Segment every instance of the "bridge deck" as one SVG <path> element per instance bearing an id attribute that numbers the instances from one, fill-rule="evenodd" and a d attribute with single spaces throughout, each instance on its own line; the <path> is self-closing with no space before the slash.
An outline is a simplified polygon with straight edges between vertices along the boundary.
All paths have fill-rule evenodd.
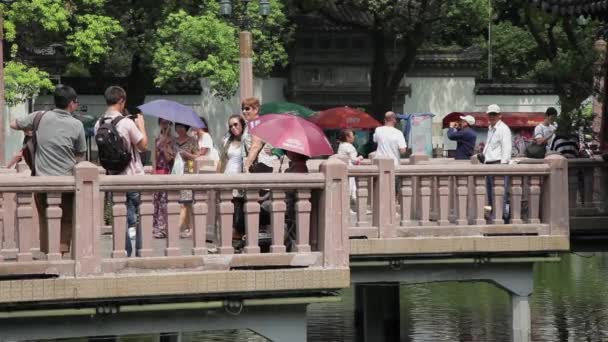
<path id="1" fill-rule="evenodd" d="M 199 163 L 200 174 L 183 176 L 151 175 L 138 177 L 101 175 L 97 167 L 89 163 L 78 164 L 74 177 L 30 177 L 23 174 L 0 175 L 1 223 L 0 279 L 0 303 L 100 300 L 156 296 L 261 296 L 274 293 L 330 290 L 349 286 L 349 258 L 402 258 L 406 257 L 521 254 L 535 255 L 569 250 L 567 160 L 558 156 L 550 156 L 543 163 L 532 165 L 474 165 L 470 163 L 450 162 L 449 167 L 431 160 L 411 158 L 408 165 L 395 166 L 392 161 L 379 159 L 368 165 L 349 166 L 333 158 L 309 174 L 264 174 L 229 176 L 214 174 L 214 169 Z M 141 193 L 141 235 L 140 257 L 127 258 L 125 249 L 126 194 L 129 190 Z M 61 193 L 75 193 L 73 238 L 70 254 L 60 254 Z M 232 245 L 233 189 L 242 189 L 246 227 L 245 247 L 237 254 Z M 154 210 L 152 193 L 161 191 L 168 194 L 168 239 L 153 239 L 151 229 Z M 181 190 L 192 190 L 194 199 L 192 220 L 194 233 L 191 239 L 179 239 L 179 199 Z M 113 221 L 110 229 L 102 226 L 103 192 L 113 193 Z M 270 245 L 262 249 L 259 244 L 260 214 L 268 209 Z M 46 193 L 49 201 L 42 221 L 32 200 L 35 193 Z M 488 190 L 492 190 L 493 213 L 484 212 Z M 271 198 L 260 205 L 260 190 L 270 190 Z M 510 206 L 507 221 L 503 220 L 502 209 L 507 202 Z M 349 198 L 350 189 L 356 185 L 356 199 Z M 488 179 L 494 179 L 489 188 L 485 185 Z M 217 224 L 217 232 L 207 229 Z"/>

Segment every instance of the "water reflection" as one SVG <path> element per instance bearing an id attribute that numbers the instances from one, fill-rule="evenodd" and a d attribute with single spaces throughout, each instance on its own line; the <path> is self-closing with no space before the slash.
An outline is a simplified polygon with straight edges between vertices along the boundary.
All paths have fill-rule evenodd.
<path id="1" fill-rule="evenodd" d="M 608 341 L 608 260 L 608 253 L 583 253 L 563 255 L 561 262 L 538 264 L 535 269 L 535 287 L 532 303 L 532 333 L 534 341 Z M 438 283 L 426 285 L 400 286 L 401 341 L 511 341 L 511 309 L 509 295 L 491 284 L 481 283 Z M 342 292 L 342 302 L 310 305 L 308 311 L 308 341 L 354 342 L 356 339 L 354 289 L 347 289 Z M 124 336 L 117 339 L 122 342 L 153 342 L 176 341 L 187 342 L 217 341 L 268 341 L 250 330 L 231 330 L 210 332 L 184 333 L 177 339 L 161 338 L 157 335 L 142 335 Z"/>

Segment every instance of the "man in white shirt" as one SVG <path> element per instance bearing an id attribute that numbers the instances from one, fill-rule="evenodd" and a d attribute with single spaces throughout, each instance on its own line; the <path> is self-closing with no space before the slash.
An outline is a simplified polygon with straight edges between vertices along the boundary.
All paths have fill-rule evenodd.
<path id="1" fill-rule="evenodd" d="M 512 144 L 511 132 L 509 128 L 505 123 L 501 121 L 501 115 L 500 106 L 493 104 L 488 107 L 486 112 L 488 116 L 489 124 L 488 134 L 485 146 L 483 151 L 484 161 L 485 164 L 508 164 L 511 158 Z M 492 211 L 494 194 L 494 177 L 490 176 L 486 180 L 488 202 L 489 206 L 486 210 Z M 503 219 L 508 223 L 509 215 L 509 196 L 508 189 L 509 179 L 505 176 L 505 199 L 503 211 Z M 488 216 L 493 220 L 493 212 Z"/>
<path id="2" fill-rule="evenodd" d="M 407 147 L 403 133 L 394 127 L 397 123 L 397 118 L 395 113 L 391 111 L 385 113 L 384 120 L 384 126 L 377 127 L 373 136 L 373 141 L 377 144 L 376 157 L 382 157 L 394 159 L 395 166 L 398 166 L 401 155 L 405 153 Z"/>
<path id="3" fill-rule="evenodd" d="M 545 113 L 545 117 L 544 121 L 535 127 L 534 132 L 534 137 L 535 143 L 541 145 L 545 146 L 547 151 L 549 151 L 553 140 L 555 136 L 555 132 L 557 125 L 555 122 L 558 114 L 557 110 L 553 107 L 548 107 Z"/>
<path id="4" fill-rule="evenodd" d="M 484 161 L 485 164 L 508 164 L 511 158 L 512 146 L 512 140 L 511 131 L 505 123 L 501 121 L 500 107 L 495 104 L 491 104 L 486 111 L 489 121 L 489 128 L 486 143 L 483 151 Z"/>

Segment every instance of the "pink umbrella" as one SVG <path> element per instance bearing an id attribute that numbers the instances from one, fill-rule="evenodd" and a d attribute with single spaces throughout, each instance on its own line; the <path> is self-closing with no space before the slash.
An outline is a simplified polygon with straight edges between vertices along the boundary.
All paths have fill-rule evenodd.
<path id="1" fill-rule="evenodd" d="M 269 143 L 274 147 L 312 157 L 324 155 L 332 155 L 334 152 L 327 138 L 321 129 L 316 125 L 300 117 L 287 114 L 268 114 L 261 117 L 259 123 L 254 127 L 250 129 L 250 133 Z"/>

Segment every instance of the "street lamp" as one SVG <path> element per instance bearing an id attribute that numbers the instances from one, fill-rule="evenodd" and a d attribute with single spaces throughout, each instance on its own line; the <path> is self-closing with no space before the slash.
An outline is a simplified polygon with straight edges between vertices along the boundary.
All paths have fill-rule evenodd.
<path id="1" fill-rule="evenodd" d="M 5 153 L 6 146 L 5 127 L 5 99 L 4 76 L 4 56 L 3 52 L 4 34 L 4 5 L 0 10 L 0 167 L 4 167 L 6 162 Z M 5 5 L 9 4 L 14 0 L 0 0 L 0 4 Z"/>
<path id="2" fill-rule="evenodd" d="M 239 37 L 239 48 L 240 52 L 239 67 L 239 87 L 241 100 L 253 96 L 253 79 L 252 56 L 252 37 L 251 32 L 248 31 L 249 25 L 247 10 L 251 0 L 240 0 L 244 5 L 244 9 L 239 19 L 239 26 L 240 30 Z M 225 17 L 231 17 L 233 11 L 232 0 L 220 0 L 220 14 Z M 264 17 L 267 17 L 270 13 L 270 0 L 259 0 L 259 14 Z"/>

